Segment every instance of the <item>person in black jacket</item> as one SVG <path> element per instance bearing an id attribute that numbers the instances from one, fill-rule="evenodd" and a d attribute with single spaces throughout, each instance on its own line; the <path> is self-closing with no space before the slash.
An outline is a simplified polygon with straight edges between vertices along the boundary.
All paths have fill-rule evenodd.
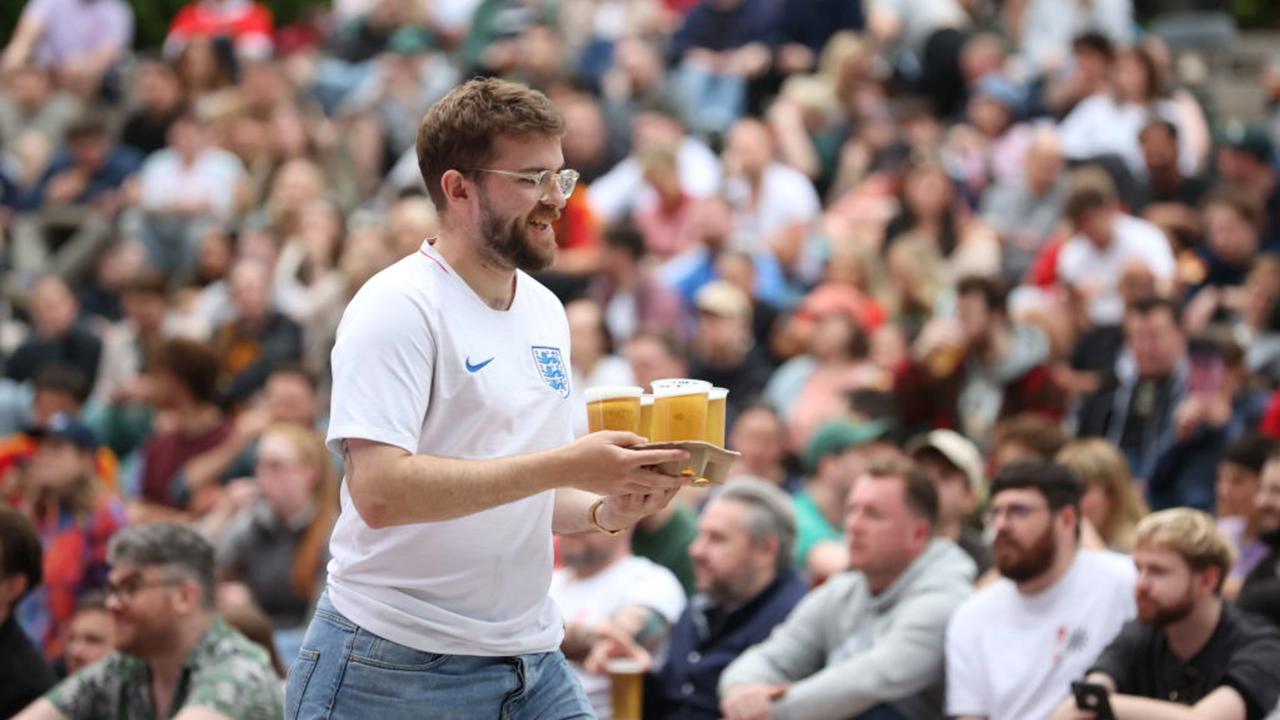
<path id="1" fill-rule="evenodd" d="M 5 377 L 22 382 L 33 379 L 39 368 L 57 364 L 69 365 L 77 369 L 86 381 L 87 387 L 92 387 L 96 379 L 102 350 L 102 341 L 79 321 L 79 306 L 67 283 L 57 276 L 49 275 L 38 281 L 31 293 L 29 307 L 34 331 L 5 362 Z"/>
<path id="2" fill-rule="evenodd" d="M 1260 539 L 1270 547 L 1270 553 L 1247 575 L 1238 597 L 1238 604 L 1242 609 L 1265 616 L 1280 627 L 1280 452 L 1269 457 L 1263 468 L 1256 500 L 1257 522 Z"/>
<path id="3" fill-rule="evenodd" d="M 16 510 L 0 507 L 0 717 L 11 717 L 52 687 L 55 681 L 54 675 L 39 652 L 17 622 L 13 610 L 26 594 L 41 583 L 43 572 L 41 543 L 30 521 Z"/>

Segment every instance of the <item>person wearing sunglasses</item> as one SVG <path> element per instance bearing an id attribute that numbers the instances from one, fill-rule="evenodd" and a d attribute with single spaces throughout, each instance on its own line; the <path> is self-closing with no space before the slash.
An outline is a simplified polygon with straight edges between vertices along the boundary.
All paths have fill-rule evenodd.
<path id="1" fill-rule="evenodd" d="M 665 506 L 687 481 L 645 468 L 687 456 L 682 450 L 632 449 L 644 439 L 631 433 L 603 432 L 572 439 L 573 392 L 568 322 L 561 302 L 529 274 L 550 267 L 557 250 L 554 225 L 576 185 L 579 173 L 563 167 L 564 120 L 545 95 L 511 82 L 478 78 L 460 85 L 429 109 L 418 130 L 419 167 L 441 223 L 438 235 L 425 239 L 417 251 L 368 280 L 348 306 L 339 327 L 332 357 L 333 384 L 328 445 L 344 457 L 342 509 L 333 532 L 327 589 L 322 594 L 286 687 L 288 717 L 396 718 L 439 717 L 591 718 L 591 708 L 561 650 L 565 622 L 547 592 L 552 573 L 552 533 L 620 532 Z"/>
<path id="2" fill-rule="evenodd" d="M 169 522 L 129 527 L 114 535 L 107 551 L 111 568 L 105 588 L 107 607 L 115 619 L 116 650 L 103 659 L 71 675 L 17 716 L 17 720 L 105 719 L 120 720 L 171 718 L 178 720 L 273 720 L 281 716 L 282 700 L 279 683 L 266 651 L 227 625 L 215 612 L 214 550 L 194 529 Z"/>

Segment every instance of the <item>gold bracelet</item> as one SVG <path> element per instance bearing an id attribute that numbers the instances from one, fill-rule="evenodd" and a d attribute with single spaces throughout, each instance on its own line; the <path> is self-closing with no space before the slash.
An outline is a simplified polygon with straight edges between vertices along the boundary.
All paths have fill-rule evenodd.
<path id="1" fill-rule="evenodd" d="M 612 530 L 606 528 L 600 524 L 597 518 L 597 512 L 605 500 L 602 496 L 592 503 L 589 509 L 588 516 L 590 525 L 597 531 L 610 536 L 617 536 L 622 534 L 627 528 Z"/>

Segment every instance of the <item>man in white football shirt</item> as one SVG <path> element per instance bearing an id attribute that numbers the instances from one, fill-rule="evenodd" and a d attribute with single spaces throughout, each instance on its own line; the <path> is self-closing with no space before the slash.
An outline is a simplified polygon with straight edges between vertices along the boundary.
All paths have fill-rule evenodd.
<path id="1" fill-rule="evenodd" d="M 441 218 L 441 234 L 364 285 L 345 311 L 332 356 L 333 387 L 329 445 L 345 456 L 340 515 L 332 537 L 328 584 L 289 676 L 286 717 L 578 718 L 592 716 L 580 686 L 559 650 L 564 622 L 547 594 L 552 568 L 552 533 L 618 532 L 667 503 L 684 482 L 647 468 L 686 456 L 681 451 L 632 449 L 643 439 L 628 433 L 598 432 L 572 443 L 570 387 L 568 327 L 563 308 L 551 293 L 525 273 L 548 267 L 556 251 L 553 223 L 574 187 L 578 173 L 562 168 L 563 121 L 545 96 L 510 82 L 479 78 L 458 87 L 427 111 L 418 134 L 419 166 Z"/>

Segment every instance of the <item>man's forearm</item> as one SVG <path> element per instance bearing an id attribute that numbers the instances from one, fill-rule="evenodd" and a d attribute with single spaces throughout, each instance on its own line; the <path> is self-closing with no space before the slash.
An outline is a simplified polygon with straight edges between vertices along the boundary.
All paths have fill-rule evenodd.
<path id="1" fill-rule="evenodd" d="M 589 521 L 588 513 L 591 505 L 600 497 L 596 494 L 572 488 L 561 487 L 555 490 L 555 507 L 553 517 L 553 532 L 562 535 L 577 534 L 595 531 Z"/>
<path id="2" fill-rule="evenodd" d="M 378 528 L 415 523 L 446 521 L 474 514 L 551 490 L 559 483 L 558 458 L 554 451 L 492 460 L 462 460 L 415 454 L 390 446 L 352 441 L 345 453 L 345 479 L 357 510 L 369 527 Z"/>

